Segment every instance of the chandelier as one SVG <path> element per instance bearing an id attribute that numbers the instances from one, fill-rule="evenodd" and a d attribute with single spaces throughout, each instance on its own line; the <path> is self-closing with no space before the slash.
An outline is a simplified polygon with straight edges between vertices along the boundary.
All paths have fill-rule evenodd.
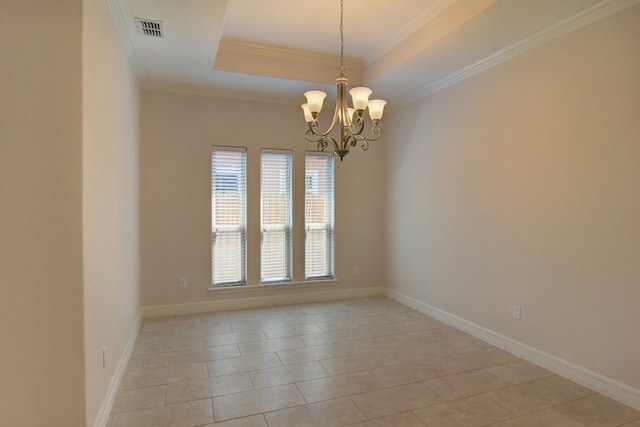
<path id="1" fill-rule="evenodd" d="M 323 102 L 327 94 L 321 91 L 312 90 L 304 93 L 307 103 L 301 105 L 308 128 L 306 132 L 306 138 L 309 142 L 316 143 L 318 151 L 323 151 L 331 144 L 332 151 L 339 156 L 341 161 L 349 153 L 349 149 L 356 146 L 360 141 L 362 150 L 368 150 L 370 142 L 380 139 L 382 133 L 378 124 L 382 117 L 386 101 L 379 99 L 369 100 L 372 90 L 365 87 L 355 87 L 348 91 L 352 98 L 353 108 L 347 106 L 347 78 L 344 74 L 344 0 L 340 0 L 340 59 L 339 74 L 336 79 L 337 93 L 337 100 L 332 121 L 328 129 L 323 132 L 318 131 L 318 116 L 322 109 Z M 371 136 L 362 135 L 365 125 L 364 111 L 368 108 L 373 125 L 371 129 Z M 329 135 L 338 123 L 340 127 L 340 134 L 339 141 Z"/>

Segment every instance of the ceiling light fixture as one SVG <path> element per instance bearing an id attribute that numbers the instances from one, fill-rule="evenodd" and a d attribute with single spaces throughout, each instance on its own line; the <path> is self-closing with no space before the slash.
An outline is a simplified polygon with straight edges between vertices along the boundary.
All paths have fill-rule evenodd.
<path id="1" fill-rule="evenodd" d="M 324 151 L 331 143 L 334 153 L 338 155 L 341 161 L 349 152 L 350 147 L 355 147 L 358 142 L 362 142 L 361 149 L 367 151 L 370 142 L 380 139 L 382 133 L 378 124 L 382 117 L 386 101 L 378 99 L 369 100 L 372 90 L 365 87 L 357 87 L 349 90 L 353 103 L 353 108 L 347 106 L 347 78 L 344 74 L 344 0 L 340 0 L 340 35 L 341 39 L 339 75 L 336 79 L 337 93 L 337 100 L 333 118 L 330 127 L 324 132 L 318 132 L 318 116 L 321 111 L 323 102 L 327 94 L 321 91 L 308 91 L 304 93 L 307 103 L 301 105 L 308 128 L 306 132 L 306 138 L 309 142 L 316 143 L 318 151 Z M 371 131 L 373 136 L 366 136 L 362 135 L 365 125 L 364 111 L 368 108 L 373 125 Z M 340 143 L 329 134 L 338 122 L 340 126 Z"/>

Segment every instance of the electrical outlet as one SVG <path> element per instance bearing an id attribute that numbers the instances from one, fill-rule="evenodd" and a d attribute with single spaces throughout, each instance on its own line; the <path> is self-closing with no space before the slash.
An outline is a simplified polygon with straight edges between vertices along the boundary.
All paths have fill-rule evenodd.
<path id="1" fill-rule="evenodd" d="M 353 269 L 353 276 L 358 276 L 359 274 L 359 268 L 356 266 L 354 266 Z"/>
<path id="2" fill-rule="evenodd" d="M 520 320 L 521 318 L 521 307 L 518 305 L 514 305 L 513 308 L 512 314 L 514 319 Z"/>
<path id="3" fill-rule="evenodd" d="M 182 276 L 179 280 L 179 287 L 182 288 L 186 288 L 187 286 L 187 279 L 183 277 Z"/>

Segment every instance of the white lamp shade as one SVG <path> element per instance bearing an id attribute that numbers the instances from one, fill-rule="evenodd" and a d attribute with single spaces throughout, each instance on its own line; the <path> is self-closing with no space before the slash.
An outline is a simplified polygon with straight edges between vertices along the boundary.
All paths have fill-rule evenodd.
<path id="1" fill-rule="evenodd" d="M 368 88 L 364 87 L 355 87 L 348 91 L 352 98 L 353 105 L 356 110 L 365 110 L 367 107 L 368 99 L 372 92 L 372 90 Z"/>
<path id="2" fill-rule="evenodd" d="M 377 99 L 368 101 L 369 115 L 372 120 L 379 120 L 383 117 L 384 106 L 388 103 L 384 100 Z"/>
<path id="3" fill-rule="evenodd" d="M 304 113 L 304 117 L 306 122 L 308 123 L 312 121 L 313 121 L 313 117 L 311 111 L 310 112 L 308 103 L 305 103 L 301 105 L 301 107 Z"/>
<path id="4" fill-rule="evenodd" d="M 325 92 L 319 91 L 308 91 L 303 94 L 307 100 L 309 111 L 312 113 L 320 113 L 324 100 L 327 95 Z"/>

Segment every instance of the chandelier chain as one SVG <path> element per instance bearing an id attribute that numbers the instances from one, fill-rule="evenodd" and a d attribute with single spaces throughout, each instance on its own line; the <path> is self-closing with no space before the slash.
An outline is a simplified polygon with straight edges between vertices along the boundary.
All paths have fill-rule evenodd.
<path id="1" fill-rule="evenodd" d="M 341 38 L 340 53 L 340 64 L 339 71 L 341 75 L 344 74 L 345 69 L 344 66 L 344 0 L 341 0 L 340 4 L 341 8 L 340 23 L 340 34 Z"/>

